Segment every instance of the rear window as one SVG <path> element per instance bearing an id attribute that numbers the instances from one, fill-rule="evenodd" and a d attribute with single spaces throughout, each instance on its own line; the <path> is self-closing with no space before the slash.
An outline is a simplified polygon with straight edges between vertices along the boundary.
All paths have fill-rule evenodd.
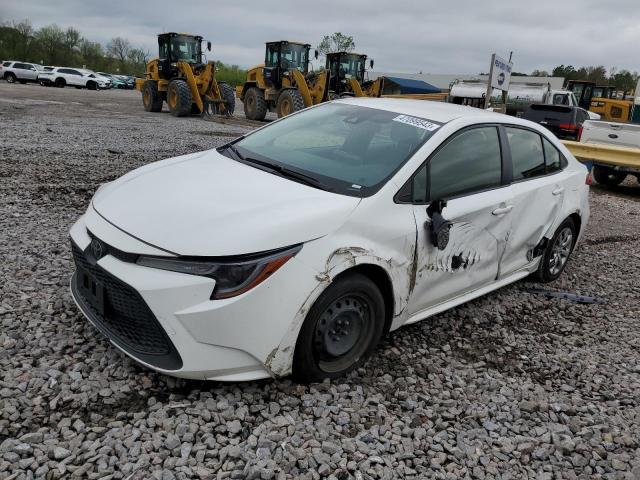
<path id="1" fill-rule="evenodd" d="M 9 67 L 11 66 L 13 62 L 4 61 L 2 65 L 5 67 Z"/>
<path id="2" fill-rule="evenodd" d="M 530 105 L 524 113 L 523 118 L 539 123 L 542 122 L 573 123 L 574 115 L 574 109 L 568 106 L 556 105 Z"/>

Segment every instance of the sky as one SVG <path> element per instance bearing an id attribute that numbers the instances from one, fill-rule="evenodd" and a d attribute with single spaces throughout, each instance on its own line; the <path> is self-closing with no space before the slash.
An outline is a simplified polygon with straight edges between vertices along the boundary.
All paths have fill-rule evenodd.
<path id="1" fill-rule="evenodd" d="M 77 28 L 87 39 L 105 44 L 110 38 L 121 36 L 154 55 L 157 50 L 156 34 L 166 31 L 179 31 L 202 35 L 213 44 L 212 59 L 245 67 L 261 63 L 264 56 L 264 42 L 278 40 L 304 41 L 316 47 L 324 35 L 339 32 L 353 36 L 357 51 L 375 59 L 375 71 L 411 73 L 475 74 L 488 71 L 492 52 L 506 59 L 513 50 L 514 71 L 529 73 L 534 69 L 549 70 L 560 64 L 579 66 L 601 65 L 634 71 L 640 70 L 638 47 L 640 43 L 640 12 L 638 0 L 461 0 L 437 1 L 427 0 L 365 1 L 361 0 L 309 2 L 286 0 L 269 1 L 185 0 L 0 0 L 0 22 L 29 19 L 36 28 L 53 23 Z"/>

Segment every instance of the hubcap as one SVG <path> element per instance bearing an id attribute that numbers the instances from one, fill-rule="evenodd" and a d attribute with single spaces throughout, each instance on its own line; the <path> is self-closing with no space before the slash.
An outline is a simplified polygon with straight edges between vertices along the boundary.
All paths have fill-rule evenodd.
<path id="1" fill-rule="evenodd" d="M 290 104 L 288 100 L 283 100 L 281 106 L 281 111 L 283 116 L 289 115 L 291 110 Z"/>
<path id="2" fill-rule="evenodd" d="M 549 261 L 549 270 L 552 275 L 557 275 L 563 268 L 570 254 L 573 240 L 573 233 L 569 227 L 565 227 L 557 237 L 552 249 Z"/>
<path id="3" fill-rule="evenodd" d="M 316 325 L 313 338 L 314 352 L 320 368 L 328 372 L 341 370 L 356 362 L 365 351 L 373 333 L 370 308 L 366 299 L 356 294 L 350 294 L 337 299 L 322 313 Z"/>
<path id="4" fill-rule="evenodd" d="M 144 93 L 143 98 L 143 100 L 145 104 L 146 105 L 150 104 L 150 102 L 151 96 L 149 91 L 147 89 Z"/>

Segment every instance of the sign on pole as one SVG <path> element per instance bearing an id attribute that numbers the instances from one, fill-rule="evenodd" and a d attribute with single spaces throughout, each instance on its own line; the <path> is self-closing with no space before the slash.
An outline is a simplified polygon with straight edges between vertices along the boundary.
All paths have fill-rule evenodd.
<path id="1" fill-rule="evenodd" d="M 512 63 L 505 60 L 493 53 L 492 59 L 490 83 L 492 87 L 505 91 L 508 91 L 512 69 Z"/>
<path id="2" fill-rule="evenodd" d="M 489 108 L 489 103 L 492 91 L 495 88 L 507 92 L 509 88 L 510 80 L 512 69 L 512 63 L 506 61 L 494 53 L 492 56 L 489 74 L 489 78 L 485 100 L 485 108 Z"/>

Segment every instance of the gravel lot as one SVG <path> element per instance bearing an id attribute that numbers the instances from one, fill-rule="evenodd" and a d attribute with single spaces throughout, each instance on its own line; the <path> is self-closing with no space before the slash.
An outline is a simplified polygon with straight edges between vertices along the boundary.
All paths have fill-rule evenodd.
<path id="1" fill-rule="evenodd" d="M 592 218 L 585 240 L 573 256 L 565 273 L 550 288 L 600 296 L 608 303 L 585 305 L 531 295 L 525 290 L 537 285 L 524 281 L 389 336 L 369 363 L 340 382 L 301 386 L 288 380 L 222 384 L 176 380 L 146 370 L 116 351 L 78 312 L 67 290 L 72 264 L 67 231 L 83 211 L 97 186 L 145 163 L 222 144 L 249 127 L 144 112 L 137 91 L 98 92 L 1 84 L 0 220 L 0 479 L 47 478 L 157 479 L 190 478 L 332 479 L 399 478 L 585 478 L 640 479 L 640 188 L 634 179 L 617 190 L 591 189 Z"/>

